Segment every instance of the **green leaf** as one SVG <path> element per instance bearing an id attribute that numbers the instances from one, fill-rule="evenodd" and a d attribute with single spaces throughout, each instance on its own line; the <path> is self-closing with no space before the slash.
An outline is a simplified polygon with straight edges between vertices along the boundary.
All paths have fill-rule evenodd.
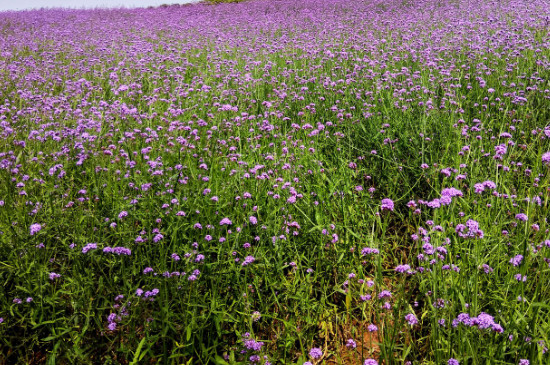
<path id="1" fill-rule="evenodd" d="M 132 362 L 129 364 L 133 365 L 138 364 L 136 363 L 144 357 L 142 356 L 146 354 L 145 353 L 140 357 L 141 350 L 146 341 L 146 337 L 144 337 L 139 343 L 135 353 Z"/>
<path id="2" fill-rule="evenodd" d="M 548 309 L 550 309 L 550 305 L 543 303 L 539 302 L 538 302 L 531 303 L 531 306 L 536 307 L 540 307 Z"/>
<path id="3" fill-rule="evenodd" d="M 221 357 L 222 356 L 216 355 L 215 358 L 215 363 L 221 365 L 228 365 L 230 364 Z"/>
<path id="4" fill-rule="evenodd" d="M 191 338 L 192 331 L 191 326 L 187 326 L 186 331 L 186 339 L 188 342 Z"/>

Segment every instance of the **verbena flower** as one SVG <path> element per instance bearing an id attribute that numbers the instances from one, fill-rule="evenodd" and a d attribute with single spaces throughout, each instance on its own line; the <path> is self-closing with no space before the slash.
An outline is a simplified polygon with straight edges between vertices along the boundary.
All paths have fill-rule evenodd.
<path id="1" fill-rule="evenodd" d="M 394 203 L 391 199 L 387 198 L 386 198 L 381 201 L 381 208 L 382 210 L 386 210 L 393 211 L 394 209 Z"/>
<path id="2" fill-rule="evenodd" d="M 220 221 L 219 225 L 221 226 L 226 225 L 231 225 L 232 223 L 232 221 L 228 218 L 224 218 Z"/>
<path id="3" fill-rule="evenodd" d="M 321 349 L 319 348 L 312 348 L 309 352 L 310 357 L 314 359 L 317 359 L 322 357 L 323 355 L 323 353 Z"/>
<path id="4" fill-rule="evenodd" d="M 517 266 L 521 265 L 522 262 L 524 257 L 522 256 L 524 255 L 517 255 L 515 256 L 509 260 L 509 261 L 512 265 L 517 267 Z"/>
<path id="5" fill-rule="evenodd" d="M 39 232 L 42 228 L 43 227 L 39 224 L 37 223 L 30 225 L 30 234 L 31 236 Z"/>
<path id="6" fill-rule="evenodd" d="M 405 315 L 405 320 L 411 325 L 415 325 L 419 323 L 418 319 L 417 318 L 413 313 L 408 313 L 410 314 Z"/>
<path id="7" fill-rule="evenodd" d="M 528 219 L 527 215 L 523 213 L 520 213 L 515 215 L 515 218 L 520 221 L 527 221 Z"/>

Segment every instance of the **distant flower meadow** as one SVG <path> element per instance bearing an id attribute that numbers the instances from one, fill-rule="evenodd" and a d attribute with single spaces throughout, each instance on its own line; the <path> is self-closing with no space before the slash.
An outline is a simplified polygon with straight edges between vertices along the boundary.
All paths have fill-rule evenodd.
<path id="1" fill-rule="evenodd" d="M 547 1 L 415 0 L 254 0 L 242 3 L 216 5 L 198 4 L 150 9 L 44 10 L 0 13 L 0 363 L 219 364 L 541 364 L 550 362 L 550 224 L 550 5 Z"/>

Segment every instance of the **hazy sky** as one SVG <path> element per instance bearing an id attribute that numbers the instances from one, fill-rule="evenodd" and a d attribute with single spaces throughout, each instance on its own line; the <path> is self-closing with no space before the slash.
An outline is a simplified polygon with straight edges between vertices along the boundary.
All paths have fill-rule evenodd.
<path id="1" fill-rule="evenodd" d="M 162 4 L 181 3 L 189 3 L 197 0 L 0 0 L 0 11 L 9 10 L 21 10 L 37 8 L 54 7 L 77 8 L 113 7 L 138 7 L 157 6 Z"/>

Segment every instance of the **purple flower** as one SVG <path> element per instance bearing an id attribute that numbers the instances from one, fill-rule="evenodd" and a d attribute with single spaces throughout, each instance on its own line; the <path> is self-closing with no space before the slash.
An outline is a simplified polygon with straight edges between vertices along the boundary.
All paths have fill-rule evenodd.
<path id="1" fill-rule="evenodd" d="M 314 359 L 317 359 L 323 356 L 323 353 L 321 349 L 319 348 L 312 348 L 309 352 L 310 357 Z"/>
<path id="2" fill-rule="evenodd" d="M 88 252 L 93 249 L 97 249 L 97 244 L 95 243 L 87 243 L 82 249 L 82 253 L 86 254 Z"/>
<path id="3" fill-rule="evenodd" d="M 517 266 L 521 265 L 521 264 L 523 260 L 523 256 L 521 255 L 517 255 L 508 261 L 512 264 L 512 265 L 517 267 Z"/>
<path id="4" fill-rule="evenodd" d="M 30 234 L 31 236 L 39 232 L 42 228 L 43 227 L 39 224 L 37 223 L 30 225 Z"/>
<path id="5" fill-rule="evenodd" d="M 411 268 L 410 266 L 405 264 L 406 265 L 398 265 L 395 269 L 395 271 L 399 273 L 403 273 L 407 272 L 411 270 Z"/>
<path id="6" fill-rule="evenodd" d="M 408 313 L 410 314 L 405 315 L 405 319 L 409 324 L 413 326 L 414 325 L 418 324 L 419 322 L 417 318 L 413 313 Z"/>
<path id="7" fill-rule="evenodd" d="M 507 153 L 507 146 L 505 144 L 501 144 L 494 147 L 496 155 L 503 155 Z"/>
<path id="8" fill-rule="evenodd" d="M 255 225 L 256 225 L 258 221 L 256 217 L 254 216 L 250 216 L 249 218 L 250 224 Z"/>
<path id="9" fill-rule="evenodd" d="M 379 250 L 374 248 L 364 247 L 361 252 L 362 256 L 373 254 L 379 254 Z"/>
<path id="10" fill-rule="evenodd" d="M 391 292 L 387 290 L 384 290 L 380 292 L 378 296 L 379 299 L 385 298 L 388 297 L 386 298 L 390 298 L 392 297 L 392 293 Z"/>
<path id="11" fill-rule="evenodd" d="M 519 363 L 517 364 L 520 365 L 529 365 L 530 363 L 530 361 L 526 359 L 520 359 Z"/>
<path id="12" fill-rule="evenodd" d="M 467 221 L 465 225 L 463 224 L 458 224 L 455 228 L 456 233 L 461 237 L 464 238 L 482 238 L 484 237 L 484 233 L 479 227 L 479 223 L 476 221 L 471 219 Z"/>
<path id="13" fill-rule="evenodd" d="M 482 312 L 476 317 L 471 319 L 473 320 L 473 324 L 478 326 L 478 328 L 482 329 L 486 329 L 490 327 L 494 324 L 494 320 L 493 316 L 490 316 L 489 314 Z"/>
<path id="14" fill-rule="evenodd" d="M 109 247 L 105 247 L 103 250 L 104 253 L 110 253 L 120 255 L 125 255 L 130 256 L 131 254 L 131 250 L 127 248 L 123 247 L 112 247 L 114 248 Z"/>
<path id="15" fill-rule="evenodd" d="M 381 201 L 381 208 L 382 210 L 386 210 L 393 211 L 394 209 L 394 203 L 391 199 L 387 198 L 386 198 Z"/>
<path id="16" fill-rule="evenodd" d="M 260 320 L 261 318 L 261 313 L 257 311 L 256 311 L 254 312 L 253 312 L 251 317 L 254 322 L 256 322 Z"/>
<path id="17" fill-rule="evenodd" d="M 226 225 L 231 225 L 232 223 L 232 221 L 228 218 L 226 218 L 228 217 L 224 218 L 220 221 L 219 225 L 221 226 Z"/>
<path id="18" fill-rule="evenodd" d="M 463 313 L 459 314 L 457 318 L 453 320 L 452 325 L 453 327 L 457 327 L 461 323 L 465 325 L 470 327 L 477 326 L 481 330 L 486 329 L 490 329 L 498 333 L 503 333 L 504 331 L 503 327 L 499 324 L 494 322 L 494 317 L 486 313 L 482 312 L 476 317 L 470 317 L 467 313 Z"/>
<path id="19" fill-rule="evenodd" d="M 449 365 L 460 365 L 460 362 L 457 360 L 453 358 L 450 358 L 447 363 Z"/>
<path id="20" fill-rule="evenodd" d="M 378 365 L 378 362 L 374 359 L 366 359 L 363 364 L 364 365 Z"/>
<path id="21" fill-rule="evenodd" d="M 244 341 L 244 345 L 247 349 L 255 351 L 260 351 L 262 347 L 264 344 L 253 339 L 249 339 Z"/>
<path id="22" fill-rule="evenodd" d="M 453 187 L 450 188 L 446 188 L 442 190 L 441 195 L 443 196 L 447 196 L 452 198 L 457 196 L 462 198 L 463 194 L 460 190 Z"/>
<path id="23" fill-rule="evenodd" d="M 360 298 L 362 301 L 366 301 L 371 299 L 372 298 L 370 294 L 369 296 L 368 294 L 366 295 L 361 295 Z"/>
<path id="24" fill-rule="evenodd" d="M 542 162 L 545 164 L 550 165 L 550 152 L 547 152 L 542 155 Z"/>
<path id="25" fill-rule="evenodd" d="M 520 214 L 516 214 L 515 218 L 520 221 L 524 221 L 524 222 L 528 220 L 528 219 L 527 215 L 523 213 L 518 213 Z"/>
<path id="26" fill-rule="evenodd" d="M 54 272 L 51 272 L 49 275 L 49 280 L 53 281 L 54 280 L 60 277 L 61 277 L 61 275 Z"/>
<path id="27" fill-rule="evenodd" d="M 456 319 L 454 320 L 453 321 L 453 327 L 457 327 L 458 324 L 462 323 L 469 326 L 471 325 L 471 319 L 468 313 L 460 313 Z"/>

